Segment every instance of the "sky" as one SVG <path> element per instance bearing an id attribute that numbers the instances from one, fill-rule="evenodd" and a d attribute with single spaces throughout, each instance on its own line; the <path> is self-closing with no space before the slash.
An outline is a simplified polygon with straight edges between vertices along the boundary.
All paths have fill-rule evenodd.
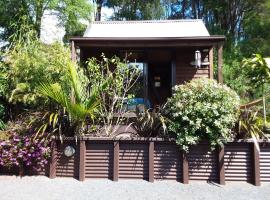
<path id="1" fill-rule="evenodd" d="M 58 20 L 56 15 L 54 15 L 49 11 L 45 11 L 44 15 L 42 19 L 41 28 L 41 40 L 46 43 L 50 44 L 56 41 L 61 41 L 65 34 L 65 32 L 64 28 L 59 26 L 59 20 Z M 102 7 L 101 21 L 107 20 L 113 14 L 113 10 L 105 7 L 103 9 Z M 88 25 L 87 21 L 86 24 Z"/>

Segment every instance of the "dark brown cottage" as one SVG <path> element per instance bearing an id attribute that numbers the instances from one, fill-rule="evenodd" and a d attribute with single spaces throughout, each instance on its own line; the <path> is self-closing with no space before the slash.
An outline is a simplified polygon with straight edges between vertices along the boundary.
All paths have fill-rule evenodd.
<path id="1" fill-rule="evenodd" d="M 71 38 L 72 50 L 72 59 L 76 59 L 77 52 L 79 52 L 79 60 L 84 61 L 91 57 L 98 57 L 103 53 L 108 57 L 114 55 L 124 58 L 127 54 L 131 55 L 128 60 L 136 64 L 142 71 L 143 76 L 141 85 L 143 90 L 141 98 L 149 100 L 152 105 L 162 104 L 171 94 L 172 86 L 183 83 L 194 78 L 204 77 L 213 78 L 213 49 L 217 47 L 218 57 L 218 81 L 222 83 L 222 50 L 225 36 L 210 36 L 202 20 L 165 20 L 163 21 L 121 21 L 93 22 L 89 25 L 83 37 L 75 37 Z"/>

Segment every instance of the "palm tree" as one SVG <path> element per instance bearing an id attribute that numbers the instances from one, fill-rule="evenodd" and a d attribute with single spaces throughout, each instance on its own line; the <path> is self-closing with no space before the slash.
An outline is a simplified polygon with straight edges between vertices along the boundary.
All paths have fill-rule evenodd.
<path id="1" fill-rule="evenodd" d="M 81 128 L 85 126 L 87 120 L 95 120 L 95 114 L 98 109 L 100 105 L 100 92 L 106 88 L 109 84 L 112 79 L 109 74 L 108 77 L 101 85 L 92 85 L 90 89 L 87 86 L 87 79 L 83 74 L 79 74 L 79 71 L 74 63 L 68 66 L 67 75 L 67 80 L 68 80 L 66 85 L 58 83 L 53 83 L 47 82 L 41 83 L 38 89 L 41 94 L 50 98 L 56 102 L 62 109 L 68 113 L 69 119 L 72 127 Z M 55 126 L 59 118 L 58 114 L 54 114 L 50 116 L 49 125 Z M 42 128 L 44 131 L 47 127 L 47 125 Z"/>

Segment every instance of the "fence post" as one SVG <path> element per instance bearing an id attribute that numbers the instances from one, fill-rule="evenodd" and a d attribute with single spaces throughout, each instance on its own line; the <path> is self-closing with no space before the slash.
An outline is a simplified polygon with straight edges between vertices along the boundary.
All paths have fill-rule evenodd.
<path id="1" fill-rule="evenodd" d="M 119 177 L 119 141 L 115 141 L 114 144 L 114 150 L 113 165 L 113 181 L 118 181 Z"/>
<path id="2" fill-rule="evenodd" d="M 56 173 L 57 159 L 57 144 L 55 140 L 54 139 L 51 143 L 51 157 L 49 165 L 49 178 L 53 179 L 54 178 L 56 177 Z"/>
<path id="3" fill-rule="evenodd" d="M 85 160 L 86 148 L 85 141 L 81 140 L 80 139 L 79 158 L 79 181 L 84 181 L 85 179 Z"/>
<path id="4" fill-rule="evenodd" d="M 218 176 L 219 184 L 221 185 L 225 185 L 225 175 L 224 160 L 224 155 L 225 151 L 224 150 L 224 146 L 220 147 L 217 148 L 218 160 Z"/>
<path id="5" fill-rule="evenodd" d="M 257 149 L 255 144 L 253 141 L 252 150 L 253 151 L 251 151 L 253 155 L 252 154 L 253 161 L 252 159 L 253 163 L 253 183 L 255 186 L 259 186 L 261 185 L 260 178 L 260 153 L 258 149 Z"/>
<path id="6" fill-rule="evenodd" d="M 182 183 L 184 184 L 188 184 L 189 182 L 189 169 L 188 160 L 186 152 L 182 151 L 182 163 L 183 161 L 182 169 L 182 173 L 183 171 L 182 176 L 183 176 L 182 179 Z"/>
<path id="7" fill-rule="evenodd" d="M 154 182 L 154 143 L 155 142 L 151 141 L 149 143 L 149 182 Z"/>

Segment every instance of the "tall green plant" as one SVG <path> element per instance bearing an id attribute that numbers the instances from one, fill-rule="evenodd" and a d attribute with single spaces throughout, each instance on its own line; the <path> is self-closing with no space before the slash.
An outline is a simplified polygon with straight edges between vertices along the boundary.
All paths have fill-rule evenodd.
<path id="1" fill-rule="evenodd" d="M 121 59 L 115 56 L 109 59 L 102 55 L 102 60 L 100 61 L 94 58 L 90 59 L 87 64 L 87 73 L 89 80 L 89 85 L 101 85 L 107 78 L 110 73 L 114 80 L 110 83 L 110 87 L 108 87 L 100 93 L 101 105 L 99 116 L 100 120 L 99 123 L 103 125 L 106 135 L 108 136 L 112 135 L 117 132 L 119 125 L 126 119 L 125 115 L 127 111 L 125 111 L 125 104 L 127 101 L 127 99 L 133 96 L 130 92 L 136 83 L 138 79 L 140 74 L 140 70 L 134 66 L 128 65 L 128 61 L 121 61 Z"/>
<path id="2" fill-rule="evenodd" d="M 44 104 L 44 99 L 37 92 L 37 87 L 39 83 L 48 80 L 53 82 L 56 81 L 65 81 L 64 73 L 65 75 L 66 66 L 71 65 L 70 50 L 61 43 L 56 43 L 49 45 L 43 43 L 38 39 L 34 30 L 29 25 L 25 24 L 23 32 L 28 32 L 23 35 L 20 31 L 14 33 L 12 42 L 9 49 L 3 54 L 3 61 L 1 65 L 7 68 L 6 72 L 6 76 L 8 79 L 10 92 L 6 94 L 9 102 L 14 104 L 21 103 L 27 105 L 31 105 L 31 107 L 39 106 Z"/>
<path id="3" fill-rule="evenodd" d="M 265 59 L 259 54 L 254 54 L 252 58 L 246 59 L 243 60 L 243 66 L 247 75 L 254 84 L 255 87 L 261 87 L 263 98 L 263 111 L 264 121 L 264 125 L 266 125 L 266 110 L 265 91 L 265 83 L 269 83 L 270 79 L 270 65 L 269 67 Z"/>
<path id="4" fill-rule="evenodd" d="M 60 107 L 63 112 L 68 114 L 70 122 L 72 127 L 81 129 L 86 125 L 87 120 L 93 121 L 96 113 L 100 105 L 100 92 L 107 88 L 111 80 L 110 76 L 99 85 L 93 85 L 89 89 L 86 77 L 83 72 L 78 69 L 75 64 L 71 64 L 67 66 L 67 77 L 69 81 L 64 85 L 58 82 L 54 83 L 49 81 L 41 83 L 38 89 L 40 93 L 50 98 L 56 102 Z M 59 119 L 59 114 L 54 114 L 50 116 L 49 125 L 55 126 Z M 47 124 L 43 128 L 43 130 L 46 130 Z M 80 131 L 76 129 L 77 133 Z"/>

